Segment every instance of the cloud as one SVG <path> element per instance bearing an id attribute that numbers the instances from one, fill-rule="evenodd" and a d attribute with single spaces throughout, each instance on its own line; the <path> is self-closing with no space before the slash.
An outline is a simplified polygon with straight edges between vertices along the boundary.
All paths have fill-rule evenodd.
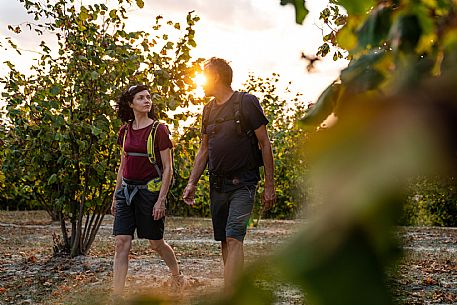
<path id="1" fill-rule="evenodd" d="M 12 24 L 16 25 L 21 23 L 25 21 L 31 21 L 33 18 L 27 14 L 26 10 L 23 5 L 23 4 L 18 1 L 4 0 L 0 0 L 1 4 L 0 17 L 0 24 L 2 27 L 1 31 L 4 31 L 5 25 Z"/>
<path id="2" fill-rule="evenodd" d="M 183 12 L 194 11 L 196 15 L 200 17 L 204 20 L 214 25 L 222 28 L 241 29 L 252 31 L 262 31 L 274 27 L 276 23 L 270 11 L 263 9 L 263 5 L 257 4 L 250 0 L 216 0 L 212 1 L 202 0 L 146 0 L 145 3 L 148 8 L 162 12 L 167 15 L 172 12 L 182 14 Z"/>
<path id="3" fill-rule="evenodd" d="M 42 40 L 47 41 L 49 38 L 50 34 L 46 33 L 43 35 L 38 35 L 33 29 L 31 30 L 24 24 L 28 22 L 35 24 L 39 23 L 39 21 L 34 21 L 32 16 L 28 14 L 23 4 L 18 1 L 0 0 L 0 2 L 3 2 L 0 12 L 0 38 L 3 42 L 5 37 L 11 37 L 12 41 L 16 43 L 21 49 L 36 51 L 40 48 L 37 47 Z M 16 26 L 20 25 L 22 29 L 22 33 L 17 34 L 8 29 L 8 25 Z"/>

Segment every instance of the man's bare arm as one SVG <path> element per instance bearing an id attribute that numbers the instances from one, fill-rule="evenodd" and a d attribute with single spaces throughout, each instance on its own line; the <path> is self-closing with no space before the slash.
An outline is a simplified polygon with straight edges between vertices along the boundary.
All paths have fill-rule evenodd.
<path id="1" fill-rule="evenodd" d="M 187 185 L 183 193 L 183 198 L 186 204 L 190 205 L 194 205 L 194 198 L 195 194 L 196 186 L 207 165 L 208 159 L 208 136 L 204 134 L 202 136 L 201 144 L 195 159 L 193 168 Z"/>
<path id="2" fill-rule="evenodd" d="M 263 195 L 264 203 L 266 209 L 270 208 L 274 205 L 276 198 L 274 182 L 274 164 L 272 150 L 271 145 L 265 125 L 262 125 L 254 131 L 258 141 L 261 149 L 265 172 L 265 191 Z"/>

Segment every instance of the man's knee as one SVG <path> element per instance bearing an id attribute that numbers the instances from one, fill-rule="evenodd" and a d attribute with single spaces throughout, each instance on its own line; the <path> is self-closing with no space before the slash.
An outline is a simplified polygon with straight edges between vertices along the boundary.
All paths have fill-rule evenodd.
<path id="1" fill-rule="evenodd" d="M 129 252 L 131 247 L 131 240 L 132 240 L 130 236 L 116 236 L 115 241 L 115 249 L 116 253 L 120 254 L 124 254 Z"/>
<path id="2" fill-rule="evenodd" d="M 227 237 L 226 239 L 226 243 L 228 250 L 231 250 L 238 249 L 243 246 L 243 241 L 238 239 L 234 237 Z"/>

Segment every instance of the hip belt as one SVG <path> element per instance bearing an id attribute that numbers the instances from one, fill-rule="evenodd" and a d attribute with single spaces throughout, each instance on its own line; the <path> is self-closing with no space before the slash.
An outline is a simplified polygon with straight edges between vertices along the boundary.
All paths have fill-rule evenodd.
<path id="1" fill-rule="evenodd" d="M 134 181 L 123 178 L 122 179 L 121 189 L 126 199 L 126 203 L 129 207 L 130 206 L 133 199 L 139 190 L 144 189 L 148 190 L 152 192 L 156 192 L 160 191 L 162 181 L 160 177 L 157 177 L 145 183 L 136 183 L 139 181 Z"/>

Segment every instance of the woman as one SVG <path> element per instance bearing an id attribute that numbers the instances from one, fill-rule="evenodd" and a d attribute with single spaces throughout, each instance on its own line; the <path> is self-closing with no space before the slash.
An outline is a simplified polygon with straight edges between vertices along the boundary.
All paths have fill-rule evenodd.
<path id="1" fill-rule="evenodd" d="M 113 295 L 122 295 L 124 289 L 126 276 L 128 269 L 128 258 L 132 243 L 133 235 L 136 229 L 138 238 L 148 239 L 151 248 L 159 254 L 170 270 L 172 277 L 172 285 L 182 286 L 184 282 L 173 249 L 163 240 L 164 222 L 166 207 L 166 197 L 172 178 L 172 164 L 171 151 L 172 145 L 167 127 L 155 120 L 149 89 L 144 85 L 134 85 L 122 94 L 117 104 L 118 117 L 127 124 L 121 127 L 118 137 L 118 142 L 122 150 L 120 167 L 117 174 L 116 187 L 113 197 L 111 211 L 115 217 L 113 231 L 115 238 L 115 248 L 113 286 Z M 153 144 L 156 164 L 153 164 L 147 154 L 147 142 L 152 130 Z"/>

